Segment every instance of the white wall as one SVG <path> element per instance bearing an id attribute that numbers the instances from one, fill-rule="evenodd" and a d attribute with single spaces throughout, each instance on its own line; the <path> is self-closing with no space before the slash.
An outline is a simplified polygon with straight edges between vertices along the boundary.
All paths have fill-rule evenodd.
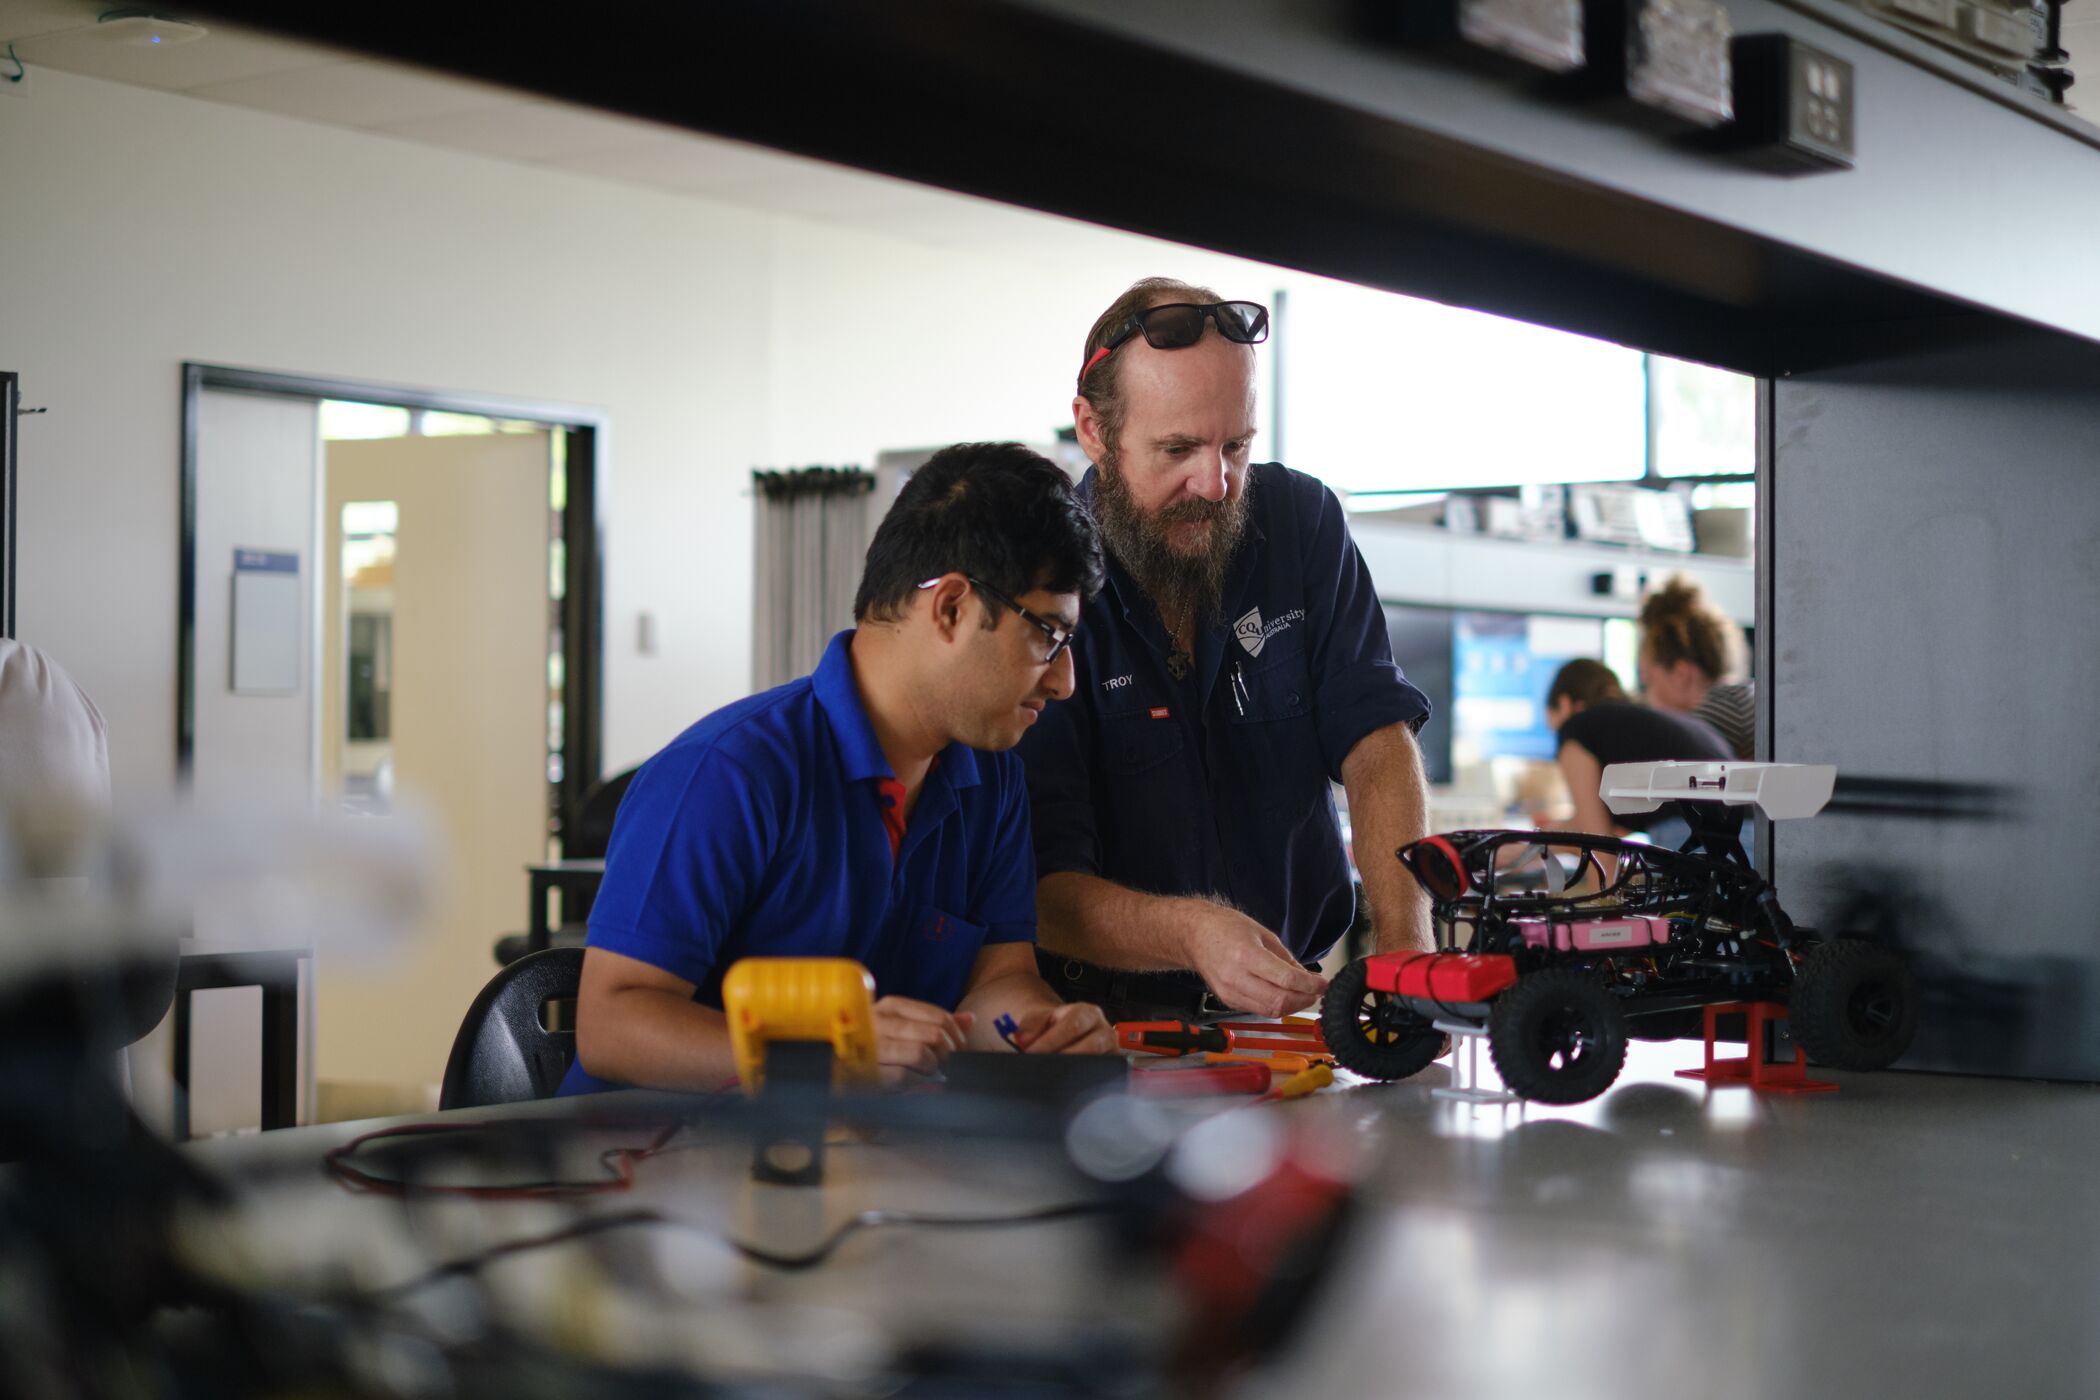
<path id="1" fill-rule="evenodd" d="M 194 772 L 200 798 L 251 797 L 266 790 L 302 797 L 309 789 L 314 757 L 313 623 L 320 558 L 315 550 L 317 469 L 320 446 L 317 409 L 311 402 L 217 391 L 201 395 L 196 546 Z M 239 548 L 297 554 L 299 562 L 299 684 L 291 694 L 236 694 L 231 686 L 233 554 Z M 147 621 L 166 621 L 149 611 Z"/>
<path id="2" fill-rule="evenodd" d="M 1008 438 L 1043 444 L 1072 420 L 1070 408 L 1086 335 L 1096 315 L 1129 283 L 1148 274 L 1214 280 L 1222 295 L 1268 299 L 1277 274 L 1256 265 L 1131 237 L 1126 249 L 1082 266 L 1021 266 L 923 245 L 877 240 L 841 226 L 780 220 L 774 232 L 775 280 L 769 410 L 770 450 L 775 463 L 872 463 L 878 450 Z"/>
<path id="3" fill-rule="evenodd" d="M 0 365 L 22 372 L 28 401 L 52 411 L 23 421 L 19 631 L 63 660 L 108 716 L 118 785 L 164 787 L 173 772 L 180 364 L 187 360 L 586 404 L 607 412 L 606 766 L 637 762 L 699 714 L 743 693 L 750 673 L 749 467 L 872 460 L 877 450 L 983 436 L 1043 440 L 1068 418 L 1072 360 L 1094 313 L 1130 278 L 1152 270 L 1205 275 L 1230 264 L 1193 253 L 1164 268 L 1158 246 L 1134 239 L 1123 265 L 1062 273 L 40 69 L 32 93 L 0 109 Z M 658 617 L 659 655 L 637 654 L 634 618 L 645 609 Z"/>

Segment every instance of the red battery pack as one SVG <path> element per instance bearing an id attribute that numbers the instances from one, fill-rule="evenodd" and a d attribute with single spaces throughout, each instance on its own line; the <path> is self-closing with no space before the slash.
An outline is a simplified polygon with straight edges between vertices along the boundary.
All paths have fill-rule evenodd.
<path id="1" fill-rule="evenodd" d="M 1212 1095 L 1261 1094 L 1269 1089 L 1272 1071 L 1264 1064 L 1242 1062 L 1199 1068 L 1132 1071 L 1129 1080 L 1130 1093 L 1151 1097 L 1174 1097 Z"/>
<path id="2" fill-rule="evenodd" d="M 1508 955 L 1410 952 L 1374 955 L 1366 959 L 1366 983 L 1369 989 L 1448 1004 L 1485 1002 L 1518 979 L 1514 960 Z"/>

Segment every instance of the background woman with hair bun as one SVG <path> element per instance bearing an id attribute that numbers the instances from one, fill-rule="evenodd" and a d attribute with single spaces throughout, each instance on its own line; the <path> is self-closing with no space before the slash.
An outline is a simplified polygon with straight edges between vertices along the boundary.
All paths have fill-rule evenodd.
<path id="1" fill-rule="evenodd" d="M 1680 574 L 1665 579 L 1644 601 L 1639 617 L 1641 636 L 1639 656 L 1640 680 L 1646 701 L 1657 708 L 1691 715 L 1709 724 L 1726 739 L 1737 760 L 1754 758 L 1754 689 L 1745 681 L 1746 649 L 1741 628 L 1711 600 L 1697 581 Z"/>

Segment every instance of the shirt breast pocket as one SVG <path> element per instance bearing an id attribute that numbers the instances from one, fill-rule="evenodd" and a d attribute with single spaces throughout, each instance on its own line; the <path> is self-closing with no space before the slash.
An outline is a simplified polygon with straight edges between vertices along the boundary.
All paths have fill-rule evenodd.
<path id="1" fill-rule="evenodd" d="M 1228 710 L 1239 755 L 1248 772 L 1250 793 L 1255 804 L 1266 809 L 1304 810 L 1324 799 L 1329 781 L 1313 714 L 1313 690 L 1305 654 L 1295 651 L 1229 666 L 1222 682 L 1233 690 L 1233 702 Z"/>
<path id="2" fill-rule="evenodd" d="M 928 902 L 914 908 L 904 923 L 885 960 L 888 966 L 876 971 L 877 995 L 900 995 L 952 1009 L 962 997 L 987 933 L 986 925 L 967 919 Z"/>
<path id="3" fill-rule="evenodd" d="M 1165 715 L 1155 716 L 1149 708 L 1136 708 L 1118 713 L 1102 713 L 1099 725 L 1099 761 L 1104 771 L 1119 776 L 1135 776 L 1166 765 L 1180 754 L 1185 742 L 1181 727 Z"/>

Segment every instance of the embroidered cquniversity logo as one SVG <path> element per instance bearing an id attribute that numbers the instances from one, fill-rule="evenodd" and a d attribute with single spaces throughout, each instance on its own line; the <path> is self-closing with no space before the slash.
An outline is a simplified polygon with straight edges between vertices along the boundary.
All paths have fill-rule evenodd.
<path id="1" fill-rule="evenodd" d="M 1250 610 L 1234 623 L 1234 634 L 1250 655 L 1259 656 L 1267 640 L 1263 632 L 1263 621 L 1258 607 Z"/>
<path id="2" fill-rule="evenodd" d="M 1294 609 L 1265 624 L 1258 607 L 1251 609 L 1233 624 L 1234 635 L 1249 655 L 1259 657 L 1267 641 L 1304 617 L 1303 609 Z"/>

